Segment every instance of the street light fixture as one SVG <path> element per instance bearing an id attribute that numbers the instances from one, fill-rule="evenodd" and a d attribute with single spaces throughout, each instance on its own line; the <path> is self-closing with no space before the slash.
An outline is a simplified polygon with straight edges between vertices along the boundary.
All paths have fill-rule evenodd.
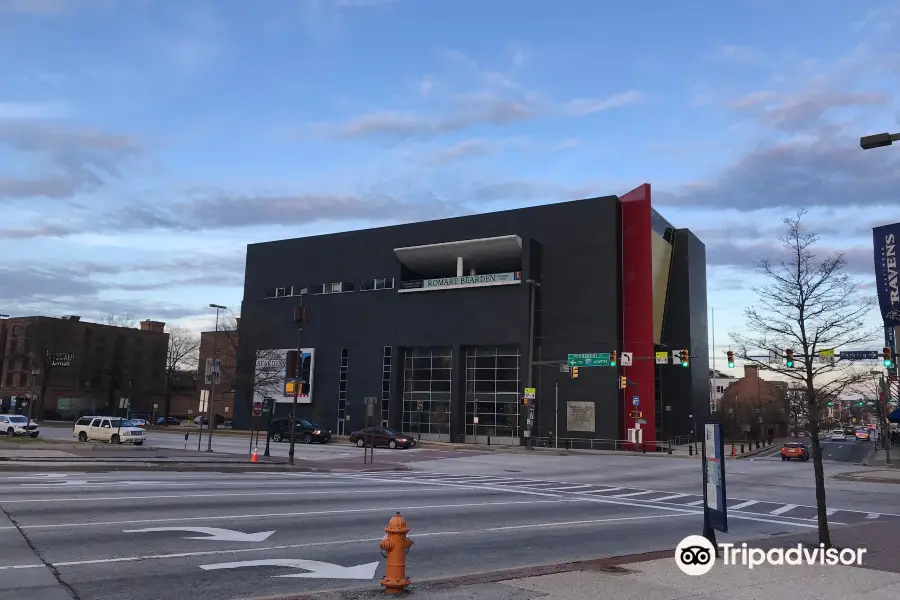
<path id="1" fill-rule="evenodd" d="M 212 432 L 216 425 L 214 417 L 212 413 L 215 396 L 215 388 L 216 380 L 219 375 L 215 370 L 215 365 L 217 354 L 217 338 L 219 315 L 220 310 L 226 310 L 227 307 L 211 303 L 208 307 L 216 309 L 215 333 L 213 340 L 213 354 L 212 358 L 213 364 L 213 370 L 211 378 L 211 385 L 210 396 L 207 405 L 207 417 L 209 425 L 208 436 L 208 445 L 207 452 L 212 452 Z M 201 428 L 202 426 L 202 415 L 201 417 Z"/>
<path id="2" fill-rule="evenodd" d="M 863 150 L 865 150 L 889 146 L 894 142 L 900 141 L 900 133 L 890 134 L 892 133 L 882 133 L 860 137 L 860 145 Z"/>

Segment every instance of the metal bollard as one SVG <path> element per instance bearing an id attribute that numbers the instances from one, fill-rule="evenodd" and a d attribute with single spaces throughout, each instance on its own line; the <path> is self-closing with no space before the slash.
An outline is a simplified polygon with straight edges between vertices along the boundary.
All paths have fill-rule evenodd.
<path id="1" fill-rule="evenodd" d="M 740 451 L 742 455 L 744 452 L 744 445 L 743 442 L 740 446 Z"/>
<path id="2" fill-rule="evenodd" d="M 412 581 L 406 576 L 406 555 L 414 542 L 407 537 L 409 529 L 404 519 L 398 511 L 384 530 L 386 534 L 382 539 L 379 545 L 382 551 L 382 555 L 386 560 L 386 574 L 381 580 L 381 584 L 385 589 L 386 594 L 403 593 Z"/>
<path id="3" fill-rule="evenodd" d="M 689 456 L 693 456 L 694 455 L 693 446 L 694 445 L 690 445 L 688 446 L 689 450 Z"/>

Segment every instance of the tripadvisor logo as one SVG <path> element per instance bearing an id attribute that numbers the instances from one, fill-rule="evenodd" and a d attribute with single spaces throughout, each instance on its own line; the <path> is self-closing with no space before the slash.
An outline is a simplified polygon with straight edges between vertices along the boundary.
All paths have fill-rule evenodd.
<path id="1" fill-rule="evenodd" d="M 767 564 L 775 566 L 825 565 L 829 566 L 844 565 L 862 565 L 862 559 L 867 549 L 827 548 L 822 543 L 817 547 L 805 547 L 801 544 L 788 548 L 775 548 L 767 550 L 751 547 L 746 543 L 739 544 L 723 543 L 718 545 L 723 566 L 739 565 L 750 569 Z M 702 536 L 692 535 L 685 538 L 676 546 L 675 555 L 676 566 L 687 575 L 697 576 L 707 574 L 717 562 L 716 549 L 710 541 Z"/>

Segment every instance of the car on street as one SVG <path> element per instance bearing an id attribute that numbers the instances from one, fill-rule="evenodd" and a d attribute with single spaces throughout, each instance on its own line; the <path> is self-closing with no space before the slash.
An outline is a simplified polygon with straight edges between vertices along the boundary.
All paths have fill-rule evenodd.
<path id="1" fill-rule="evenodd" d="M 847 436 L 843 429 L 836 429 L 831 432 L 830 437 L 831 441 L 847 441 Z"/>
<path id="2" fill-rule="evenodd" d="M 407 449 L 416 445 L 415 437 L 398 434 L 387 428 L 379 427 L 370 427 L 364 429 L 352 432 L 349 437 L 349 441 L 355 444 L 359 447 L 387 447 L 393 449 L 400 448 Z"/>
<path id="3" fill-rule="evenodd" d="M 31 420 L 26 416 L 5 414 L 0 416 L 0 434 L 5 434 L 9 436 L 26 435 L 32 438 L 38 437 L 39 433 L 39 425 L 35 422 Z"/>
<path id="4" fill-rule="evenodd" d="M 856 430 L 855 435 L 856 439 L 860 441 L 866 441 L 870 440 L 870 432 L 867 427 L 866 429 L 860 429 Z"/>
<path id="5" fill-rule="evenodd" d="M 129 443 L 139 446 L 143 444 L 146 439 L 146 434 L 142 428 L 133 426 L 126 419 L 104 416 L 85 416 L 76 421 L 72 435 L 81 442 L 98 441 L 116 444 Z"/>
<path id="6" fill-rule="evenodd" d="M 299 418 L 296 419 L 294 431 L 295 441 L 299 441 L 306 444 L 317 443 L 327 443 L 331 440 L 332 431 L 308 419 Z M 291 435 L 290 419 L 286 418 L 277 418 L 272 420 L 269 426 L 269 438 L 275 442 L 289 442 Z"/>
<path id="7" fill-rule="evenodd" d="M 792 459 L 797 459 L 803 461 L 809 461 L 810 455 L 808 448 L 803 444 L 799 442 L 786 442 L 781 449 L 781 459 L 784 461 Z"/>
<path id="8" fill-rule="evenodd" d="M 133 426 L 143 428 L 150 424 L 146 419 L 132 417 L 132 418 L 128 419 L 130 426 Z"/>

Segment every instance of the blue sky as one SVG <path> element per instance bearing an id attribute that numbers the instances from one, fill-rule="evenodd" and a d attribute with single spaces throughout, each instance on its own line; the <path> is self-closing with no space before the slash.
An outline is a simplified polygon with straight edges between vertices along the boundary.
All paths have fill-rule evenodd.
<path id="1" fill-rule="evenodd" d="M 859 135 L 899 129 L 900 9 L 894 2 L 837 1 L 623 2 L 520 0 L 217 0 L 0 0 L 0 253 L 0 312 L 14 314 L 81 314 L 86 320 L 116 313 L 200 327 L 211 326 L 210 302 L 240 306 L 245 245 L 259 241 L 625 192 L 646 181 L 653 185 L 656 208 L 677 226 L 692 228 L 708 246 L 709 306 L 716 309 L 716 342 L 727 345 L 729 331 L 740 331 L 758 258 L 777 255 L 780 219 L 804 207 L 825 248 L 846 251 L 850 271 L 873 290 L 871 226 L 900 220 L 900 148 L 861 152 Z"/>

